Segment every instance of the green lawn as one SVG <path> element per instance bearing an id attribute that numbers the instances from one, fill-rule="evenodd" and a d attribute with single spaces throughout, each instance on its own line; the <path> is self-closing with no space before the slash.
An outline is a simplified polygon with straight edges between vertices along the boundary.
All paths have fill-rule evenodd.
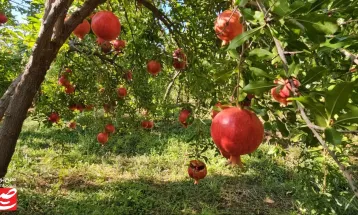
<path id="1" fill-rule="evenodd" d="M 204 153 L 210 159 L 207 163 L 208 176 L 196 186 L 187 174 L 188 155 L 192 150 L 186 140 L 187 135 L 195 131 L 194 125 L 185 130 L 176 124 L 155 129 L 149 132 L 136 129 L 120 129 L 110 140 L 106 146 L 102 147 L 96 142 L 96 129 L 91 129 L 71 131 L 66 129 L 39 127 L 36 122 L 26 121 L 7 177 L 17 179 L 13 183 L 17 186 L 19 194 L 18 214 L 174 214 L 312 214 L 316 211 L 325 211 L 324 207 L 314 208 L 318 205 L 323 206 L 331 204 L 322 200 L 322 194 L 306 190 L 304 186 L 300 186 L 301 180 L 308 176 L 295 170 L 295 162 L 299 153 L 296 148 L 289 148 L 287 156 L 275 158 L 266 154 L 273 146 L 263 145 L 251 156 L 243 156 L 245 171 L 226 165 L 226 161 L 213 148 Z M 345 204 L 342 204 L 342 214 L 355 214 L 356 206 L 352 203 L 344 210 Z M 335 214 L 326 207 L 327 214 Z M 316 205 L 311 202 L 318 201 Z"/>

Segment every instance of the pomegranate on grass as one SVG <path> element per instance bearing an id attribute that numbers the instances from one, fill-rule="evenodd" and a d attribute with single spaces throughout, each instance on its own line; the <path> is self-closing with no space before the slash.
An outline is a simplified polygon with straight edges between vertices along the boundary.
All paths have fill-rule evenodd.
<path id="1" fill-rule="evenodd" d="M 189 176 L 195 180 L 194 183 L 194 184 L 198 184 L 200 180 L 206 177 L 207 173 L 206 165 L 202 161 L 196 160 L 191 160 L 189 164 L 188 171 Z"/>

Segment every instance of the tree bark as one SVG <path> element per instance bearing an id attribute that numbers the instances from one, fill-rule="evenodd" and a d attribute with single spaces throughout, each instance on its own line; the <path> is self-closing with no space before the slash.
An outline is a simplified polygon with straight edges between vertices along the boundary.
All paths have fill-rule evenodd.
<path id="1" fill-rule="evenodd" d="M 22 74 L 20 74 L 11 84 L 8 88 L 7 90 L 1 98 L 0 101 L 0 121 L 1 121 L 5 113 L 6 109 L 7 109 L 11 99 L 15 91 L 16 87 L 20 81 L 21 79 Z"/>
<path id="2" fill-rule="evenodd" d="M 6 175 L 8 167 L 15 149 L 18 138 L 22 128 L 23 122 L 26 117 L 27 111 L 31 104 L 34 97 L 45 77 L 46 73 L 57 54 L 59 50 L 76 26 L 82 22 L 97 6 L 106 0 L 87 0 L 80 9 L 73 13 L 69 19 L 64 24 L 62 29 L 55 29 L 57 35 L 59 30 L 61 30 L 60 36 L 56 37 L 56 39 L 51 39 L 54 33 L 55 24 L 64 12 L 66 11 L 73 0 L 56 0 L 52 5 L 46 17 L 43 21 L 38 38 L 34 47 L 33 52 L 17 86 L 9 105 L 5 113 L 5 117 L 3 125 L 0 129 L 0 179 Z"/>

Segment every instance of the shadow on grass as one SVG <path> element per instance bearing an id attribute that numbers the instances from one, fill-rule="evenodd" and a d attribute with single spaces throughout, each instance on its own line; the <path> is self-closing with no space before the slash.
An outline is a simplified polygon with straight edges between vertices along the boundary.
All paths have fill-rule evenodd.
<path id="1" fill-rule="evenodd" d="M 167 182 L 156 182 L 149 179 L 145 179 L 117 182 L 107 182 L 100 185 L 85 185 L 78 180 L 70 186 L 63 186 L 57 191 L 51 193 L 30 191 L 30 190 L 19 190 L 19 209 L 18 214 L 261 214 L 288 214 L 293 211 L 290 198 L 285 196 L 284 190 L 274 195 L 267 193 L 264 188 L 254 185 L 243 183 L 239 177 L 233 177 L 214 175 L 201 181 L 200 185 L 194 185 L 193 181 Z M 273 202 L 265 201 L 268 196 Z"/>

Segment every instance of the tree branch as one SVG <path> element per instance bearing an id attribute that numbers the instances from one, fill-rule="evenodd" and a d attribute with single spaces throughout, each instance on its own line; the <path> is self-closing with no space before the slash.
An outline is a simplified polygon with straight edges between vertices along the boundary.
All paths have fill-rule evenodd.
<path id="1" fill-rule="evenodd" d="M 163 99 L 163 103 L 165 102 L 168 96 L 169 95 L 174 83 L 176 79 L 179 75 L 181 72 L 179 69 L 174 75 L 171 82 L 170 82 L 168 86 L 165 94 Z"/>
<path id="2" fill-rule="evenodd" d="M 177 44 L 177 45 L 180 49 L 180 44 L 178 40 L 175 37 L 174 31 L 177 32 L 173 25 L 174 25 L 168 17 L 162 12 L 149 2 L 146 0 L 137 0 L 137 2 L 142 4 L 143 5 L 148 9 L 152 11 L 153 15 L 161 21 L 162 21 L 164 25 L 168 28 L 169 32 L 172 34 L 174 39 Z"/>
<path id="3" fill-rule="evenodd" d="M 342 48 L 340 48 L 339 51 L 347 57 L 349 57 L 357 66 L 358 64 L 358 56 L 357 56 Z"/>

